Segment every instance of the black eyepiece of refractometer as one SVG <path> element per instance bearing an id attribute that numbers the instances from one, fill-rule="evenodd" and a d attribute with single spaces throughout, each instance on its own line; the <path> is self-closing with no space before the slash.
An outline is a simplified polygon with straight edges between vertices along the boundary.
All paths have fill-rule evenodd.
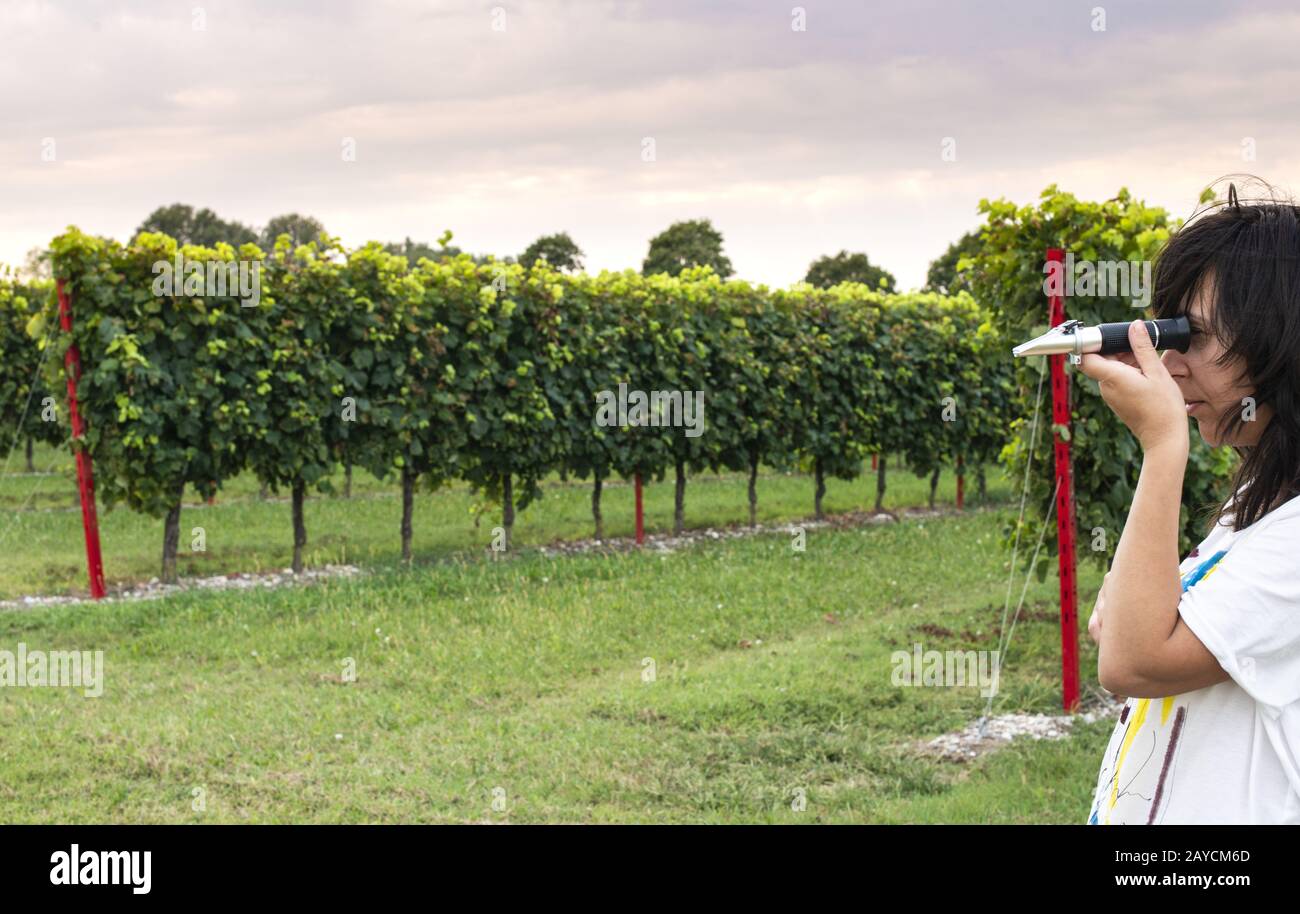
<path id="1" fill-rule="evenodd" d="M 1186 315 L 1173 318 L 1143 321 L 1155 350 L 1165 350 L 1172 349 L 1182 353 L 1186 352 L 1190 345 L 1190 324 Z M 1099 353 L 1104 355 L 1132 351 L 1128 335 L 1129 322 L 1115 322 L 1098 324 L 1102 339 Z"/>

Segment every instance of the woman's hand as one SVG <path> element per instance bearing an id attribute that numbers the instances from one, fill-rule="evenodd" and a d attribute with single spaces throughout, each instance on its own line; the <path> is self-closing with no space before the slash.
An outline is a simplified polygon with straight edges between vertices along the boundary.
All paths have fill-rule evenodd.
<path id="1" fill-rule="evenodd" d="M 1102 617 L 1106 587 L 1110 578 L 1109 570 L 1103 578 L 1103 583 L 1099 591 L 1092 613 L 1088 622 L 1088 632 L 1090 637 L 1096 644 L 1100 645 Z"/>
<path id="2" fill-rule="evenodd" d="M 1128 334 L 1133 352 L 1104 356 L 1094 353 L 1084 354 L 1079 367 L 1085 375 L 1098 381 L 1103 399 L 1113 411 L 1137 437 L 1144 451 L 1172 446 L 1188 449 L 1189 439 L 1186 405 L 1181 392 L 1154 347 L 1142 321 L 1137 319 L 1130 324 Z"/>

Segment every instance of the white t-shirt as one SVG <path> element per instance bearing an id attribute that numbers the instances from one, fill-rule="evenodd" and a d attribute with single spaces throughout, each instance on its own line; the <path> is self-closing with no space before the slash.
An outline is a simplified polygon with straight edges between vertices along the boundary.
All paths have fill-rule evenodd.
<path id="1" fill-rule="evenodd" d="M 1230 679 L 1185 694 L 1161 698 L 1127 698 L 1103 759 L 1087 824 L 1300 824 L 1300 497 L 1292 498 L 1239 533 L 1232 531 L 1227 515 L 1180 565 L 1183 592 L 1177 609 L 1184 622 L 1219 662 Z"/>

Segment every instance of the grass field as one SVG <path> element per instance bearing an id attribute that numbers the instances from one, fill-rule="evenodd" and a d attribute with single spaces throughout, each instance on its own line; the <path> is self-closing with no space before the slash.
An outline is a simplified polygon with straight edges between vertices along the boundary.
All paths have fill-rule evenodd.
<path id="1" fill-rule="evenodd" d="M 72 459 L 65 453 L 38 447 L 34 465 L 49 475 L 20 475 L 21 456 L 16 454 L 0 484 L 0 601 L 28 594 L 87 593 L 84 544 Z M 245 473 L 228 484 L 210 508 L 190 492 L 181 516 L 178 565 L 182 577 L 288 567 L 293 549 L 288 493 L 261 500 L 256 479 Z M 359 469 L 353 476 L 353 497 L 311 497 L 304 508 L 308 532 L 307 565 L 354 563 L 370 566 L 396 565 L 400 557 L 400 490 L 395 480 L 382 481 Z M 490 544 L 492 528 L 500 524 L 500 507 L 491 508 L 476 524 L 472 510 L 480 504 L 466 484 L 455 484 L 434 492 L 419 492 L 415 505 L 413 551 L 417 562 L 439 561 L 453 555 L 479 557 Z M 163 522 L 120 507 L 99 513 L 106 580 L 110 588 L 148 579 L 160 573 Z M 519 547 L 593 537 L 590 483 L 547 481 L 544 496 L 517 515 L 512 541 Z M 684 512 L 688 527 L 748 523 L 744 474 L 708 474 L 689 479 Z M 776 474 L 759 478 L 759 523 L 809 518 L 813 512 L 813 481 L 805 476 Z M 634 531 L 633 486 L 612 481 L 605 486 L 602 502 L 606 537 L 631 537 Z M 874 505 L 876 478 L 870 475 L 855 481 L 827 480 L 826 512 L 842 512 Z M 885 508 L 925 505 L 930 481 L 907 471 L 889 470 Z M 673 512 L 672 478 L 645 486 L 646 527 L 649 533 L 671 532 Z M 989 501 L 1006 501 L 1010 487 L 995 470 L 989 474 Z M 939 485 L 940 502 L 953 503 L 956 482 L 948 472 Z M 206 551 L 191 550 L 195 527 L 203 528 Z M 967 477 L 967 503 L 975 503 L 973 473 Z M 331 479 L 339 493 L 344 483 L 340 472 Z"/>
<path id="2" fill-rule="evenodd" d="M 416 567 L 397 566 L 397 502 L 382 484 L 357 476 L 354 499 L 317 499 L 308 505 L 313 561 L 348 559 L 368 567 L 364 577 L 274 590 L 181 593 L 161 600 L 43 607 L 0 613 L 0 648 L 104 650 L 105 694 L 94 700 L 70 689 L 0 689 L 0 820 L 8 822 L 1082 822 L 1110 723 L 1081 725 L 1063 742 L 1022 742 L 971 763 L 940 762 L 915 750 L 915 740 L 959 728 L 984 711 L 977 689 L 894 687 L 890 654 L 921 641 L 926 649 L 994 649 L 1007 585 L 1005 556 L 995 543 L 1006 511 L 986 510 L 849 529 L 811 528 L 803 553 L 782 533 L 713 542 L 672 552 L 544 557 L 534 551 L 493 563 L 481 556 L 494 520 L 475 531 L 463 489 L 423 495 L 416 514 Z M 212 507 L 185 512 L 181 530 L 208 520 L 209 556 L 183 564 L 183 572 L 283 565 L 288 553 L 288 506 L 258 501 L 255 486 L 242 479 Z M 1059 711 L 1059 642 L 1054 579 L 1033 584 L 1004 666 L 994 711 Z M 35 510 L 4 545 L 3 587 L 10 593 L 68 591 L 84 584 L 78 514 Z M 122 510 L 103 517 L 110 579 L 155 574 L 161 525 Z M 519 544 L 590 535 L 588 488 L 558 485 L 519 518 Z M 743 479 L 703 477 L 687 488 L 687 524 L 738 522 L 746 516 Z M 811 514 L 811 482 L 779 475 L 760 481 L 761 520 L 791 520 Z M 863 480 L 831 484 L 828 511 L 869 506 L 875 486 Z M 605 501 L 609 534 L 631 533 L 631 490 L 614 489 Z M 922 504 L 929 483 L 897 472 L 886 505 Z M 671 523 L 671 484 L 648 489 L 652 529 Z M 1100 571 L 1083 568 L 1080 597 L 1087 606 L 1100 583 Z M 1 498 L 37 478 L 67 488 L 64 476 L 6 478 Z M 1084 682 L 1095 682 L 1095 652 L 1082 630 Z M 990 494 L 1004 503 L 1010 487 L 993 474 Z M 800 790 L 807 809 L 790 808 Z"/>

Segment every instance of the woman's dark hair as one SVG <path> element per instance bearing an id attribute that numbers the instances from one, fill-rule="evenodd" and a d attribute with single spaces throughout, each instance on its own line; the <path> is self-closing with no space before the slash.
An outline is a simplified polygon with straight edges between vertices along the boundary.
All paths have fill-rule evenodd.
<path id="1" fill-rule="evenodd" d="M 1233 529 L 1239 531 L 1300 492 L 1300 206 L 1277 200 L 1269 189 L 1267 198 L 1239 201 L 1235 185 L 1229 185 L 1228 198 L 1197 214 L 1173 234 L 1155 260 L 1153 310 L 1159 318 L 1184 314 L 1203 283 L 1214 296 L 1207 327 L 1198 328 L 1218 339 L 1225 349 L 1218 364 L 1226 365 L 1239 357 L 1244 380 L 1252 386 L 1256 409 L 1267 403 L 1275 412 L 1255 446 L 1232 446 L 1240 459 L 1231 487 L 1236 494 L 1232 506 Z M 1242 409 L 1228 412 L 1219 428 L 1220 440 L 1230 440 L 1247 420 Z M 1209 506 L 1213 525 L 1220 522 L 1227 505 Z"/>

